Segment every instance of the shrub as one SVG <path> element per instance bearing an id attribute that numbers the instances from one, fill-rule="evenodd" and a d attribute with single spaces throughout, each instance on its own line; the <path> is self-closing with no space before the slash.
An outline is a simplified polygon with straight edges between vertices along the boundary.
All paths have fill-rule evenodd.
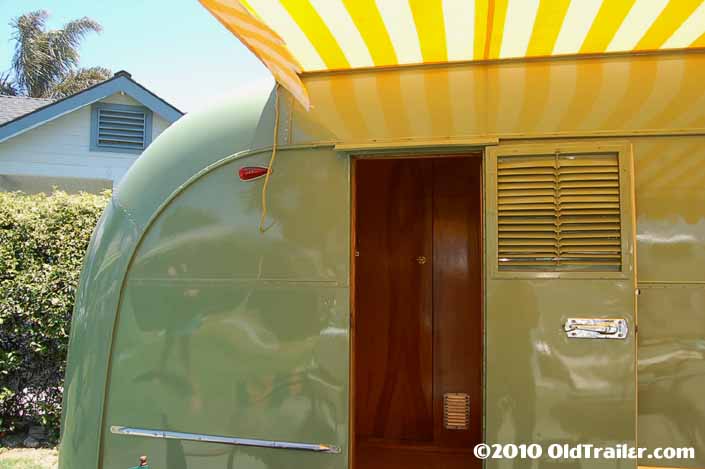
<path id="1" fill-rule="evenodd" d="M 63 192 L 55 192 L 49 196 L 42 194 L 0 193 L 0 432 L 20 430 L 30 424 L 41 424 L 57 436 L 61 411 L 62 388 L 71 315 L 82 262 L 91 234 L 109 198 L 109 194 L 94 195 L 90 194 L 69 195 Z"/>

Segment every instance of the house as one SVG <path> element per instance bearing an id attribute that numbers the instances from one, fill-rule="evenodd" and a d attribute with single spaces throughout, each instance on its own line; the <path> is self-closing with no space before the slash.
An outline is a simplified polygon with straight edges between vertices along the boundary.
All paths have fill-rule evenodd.
<path id="1" fill-rule="evenodd" d="M 0 96 L 0 191 L 21 190 L 28 193 L 49 192 L 55 187 L 71 192 L 81 191 L 94 192 L 112 188 L 144 150 L 157 136 L 183 115 L 181 111 L 138 83 L 126 71 L 120 71 L 111 78 L 68 97 L 58 100 L 8 96 Z"/>

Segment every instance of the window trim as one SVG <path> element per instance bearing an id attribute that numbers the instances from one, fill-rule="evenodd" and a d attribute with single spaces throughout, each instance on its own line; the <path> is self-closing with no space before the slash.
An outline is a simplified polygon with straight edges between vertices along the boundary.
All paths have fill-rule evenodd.
<path id="1" fill-rule="evenodd" d="M 628 142 L 556 142 L 533 144 L 513 144 L 488 147 L 486 155 L 486 197 L 485 202 L 486 266 L 492 279 L 627 279 L 635 275 L 636 265 L 636 236 L 633 157 L 632 145 Z M 524 271 L 500 270 L 498 264 L 498 243 L 497 228 L 498 224 L 497 193 L 497 162 L 499 157 L 512 156 L 527 156 L 553 154 L 557 152 L 577 154 L 616 153 L 619 164 L 622 266 L 620 271 L 562 271 L 540 270 Z"/>
<path id="2" fill-rule="evenodd" d="M 92 103 L 91 110 L 91 129 L 89 150 L 92 152 L 108 152 L 115 153 L 140 154 L 152 143 L 153 112 L 145 106 L 140 106 L 100 102 Z M 144 145 L 142 149 L 118 148 L 102 146 L 98 144 L 98 136 L 99 110 L 129 111 L 134 112 L 144 112 L 145 116 Z"/>

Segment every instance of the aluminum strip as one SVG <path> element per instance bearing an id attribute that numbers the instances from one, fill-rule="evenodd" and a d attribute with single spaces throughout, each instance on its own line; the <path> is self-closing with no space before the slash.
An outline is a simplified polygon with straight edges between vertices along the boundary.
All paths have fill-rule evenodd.
<path id="1" fill-rule="evenodd" d="M 119 435 L 147 437 L 152 438 L 202 442 L 240 446 L 296 450 L 337 454 L 341 452 L 340 448 L 334 445 L 302 443 L 240 438 L 170 431 L 146 429 L 121 426 L 111 426 L 111 433 Z"/>

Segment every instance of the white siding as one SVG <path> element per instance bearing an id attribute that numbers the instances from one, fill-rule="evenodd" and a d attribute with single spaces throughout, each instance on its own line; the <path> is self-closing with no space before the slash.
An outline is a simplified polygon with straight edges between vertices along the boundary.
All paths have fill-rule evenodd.
<path id="1" fill-rule="evenodd" d="M 138 106 L 142 104 L 125 94 L 117 93 L 113 95 L 100 100 L 100 102 L 115 104 L 120 104 Z"/>
<path id="2" fill-rule="evenodd" d="M 90 151 L 91 123 L 91 105 L 84 107 L 0 143 L 0 175 L 29 175 L 111 180 L 116 184 L 139 155 L 130 153 L 104 152 Z M 127 95 L 116 94 L 100 101 L 109 103 L 135 105 L 141 104 Z M 152 135 L 153 140 L 165 129 L 169 126 L 169 122 L 154 113 Z"/>
<path id="3" fill-rule="evenodd" d="M 153 114 L 153 121 L 152 126 L 153 130 L 152 135 L 152 140 L 156 139 L 163 131 L 167 129 L 170 125 L 169 121 L 156 114 Z"/>

